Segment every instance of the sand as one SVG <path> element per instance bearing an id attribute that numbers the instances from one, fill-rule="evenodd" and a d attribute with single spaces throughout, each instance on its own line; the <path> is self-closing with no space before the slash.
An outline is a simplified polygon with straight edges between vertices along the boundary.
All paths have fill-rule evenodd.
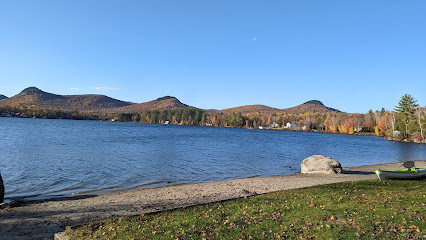
<path id="1" fill-rule="evenodd" d="M 374 169 L 394 170 L 401 168 L 401 163 L 380 165 L 356 167 L 345 169 L 344 174 L 333 175 L 315 174 L 301 174 L 281 176 L 248 178 L 217 182 L 173 186 L 158 188 L 137 190 L 71 198 L 67 199 L 53 199 L 42 201 L 18 202 L 13 205 L 3 204 L 0 208 L 0 239 L 52 239 L 55 233 L 63 231 L 66 226 L 84 224 L 94 220 L 99 220 L 112 217 L 138 215 L 142 213 L 154 212 L 237 198 L 277 191 L 301 188 L 318 185 L 349 181 L 377 179 Z M 426 168 L 426 161 L 416 161 L 416 167 Z"/>

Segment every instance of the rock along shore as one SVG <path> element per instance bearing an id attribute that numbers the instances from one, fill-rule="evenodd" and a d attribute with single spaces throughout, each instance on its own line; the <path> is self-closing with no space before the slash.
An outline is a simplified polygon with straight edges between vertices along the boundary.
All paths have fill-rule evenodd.
<path id="1" fill-rule="evenodd" d="M 112 217 L 137 215 L 143 213 L 154 212 L 243 197 L 277 191 L 301 188 L 318 185 L 349 181 L 378 179 L 373 170 L 379 169 L 388 170 L 401 169 L 402 162 L 382 165 L 355 167 L 344 169 L 343 174 L 330 175 L 324 174 L 299 174 L 291 175 L 240 179 L 218 182 L 204 183 L 188 185 L 181 185 L 150 189 L 143 189 L 132 191 L 119 192 L 90 196 L 84 196 L 72 198 L 54 199 L 39 201 L 21 202 L 0 206 L 0 236 L 5 239 L 52 239 L 55 233 L 64 230 L 66 226 L 84 224 L 94 220 L 100 220 Z M 416 167 L 426 168 L 426 161 L 416 161 Z"/>

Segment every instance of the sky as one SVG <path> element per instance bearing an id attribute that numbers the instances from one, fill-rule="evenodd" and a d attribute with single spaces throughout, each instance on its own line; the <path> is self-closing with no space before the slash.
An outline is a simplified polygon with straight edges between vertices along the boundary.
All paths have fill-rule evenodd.
<path id="1" fill-rule="evenodd" d="M 392 110 L 404 94 L 411 94 L 421 106 L 426 106 L 426 0 L 362 0 L 352 1 L 306 0 L 246 1 L 234 0 L 178 0 L 127 0 L 123 1 L 99 0 L 75 0 L 71 1 L 43 0 L 22 0 L 12 1 L 0 0 L 0 93 L 10 97 L 30 86 L 38 87 L 44 91 L 63 95 L 86 94 L 103 94 L 117 99 L 139 103 L 149 101 L 166 95 L 175 96 L 183 103 L 205 109 L 222 109 L 244 105 L 261 104 L 278 108 L 292 107 L 310 100 L 320 100 L 327 106 L 346 112 L 366 113 L 369 109 L 378 110 L 382 108 Z"/>

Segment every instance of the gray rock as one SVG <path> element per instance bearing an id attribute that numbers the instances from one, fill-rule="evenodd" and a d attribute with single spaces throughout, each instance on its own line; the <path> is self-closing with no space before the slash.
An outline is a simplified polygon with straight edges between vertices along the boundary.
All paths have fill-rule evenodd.
<path id="1" fill-rule="evenodd" d="M 402 138 L 403 136 L 403 134 L 399 131 L 394 131 L 393 133 L 393 137 L 396 138 Z"/>
<path id="2" fill-rule="evenodd" d="M 342 173 L 342 168 L 340 163 L 332 158 L 321 155 L 314 155 L 312 156 L 307 158 L 302 161 L 301 166 L 301 173 L 315 173 L 334 174 L 338 174 Z"/>
<path id="3" fill-rule="evenodd" d="M 0 175 L 0 203 L 3 203 L 4 201 L 4 195 L 5 191 L 3 181 L 1 176 L 1 172 Z"/>

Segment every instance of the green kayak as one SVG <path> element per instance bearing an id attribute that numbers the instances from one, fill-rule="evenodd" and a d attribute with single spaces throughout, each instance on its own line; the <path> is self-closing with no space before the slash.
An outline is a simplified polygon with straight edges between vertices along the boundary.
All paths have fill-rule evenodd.
<path id="1" fill-rule="evenodd" d="M 394 171 L 388 171 L 379 169 L 375 171 L 378 176 L 380 180 L 399 179 L 418 179 L 422 178 L 426 176 L 426 168 L 420 169 L 422 168 L 407 168 L 409 169 L 405 169 Z"/>

